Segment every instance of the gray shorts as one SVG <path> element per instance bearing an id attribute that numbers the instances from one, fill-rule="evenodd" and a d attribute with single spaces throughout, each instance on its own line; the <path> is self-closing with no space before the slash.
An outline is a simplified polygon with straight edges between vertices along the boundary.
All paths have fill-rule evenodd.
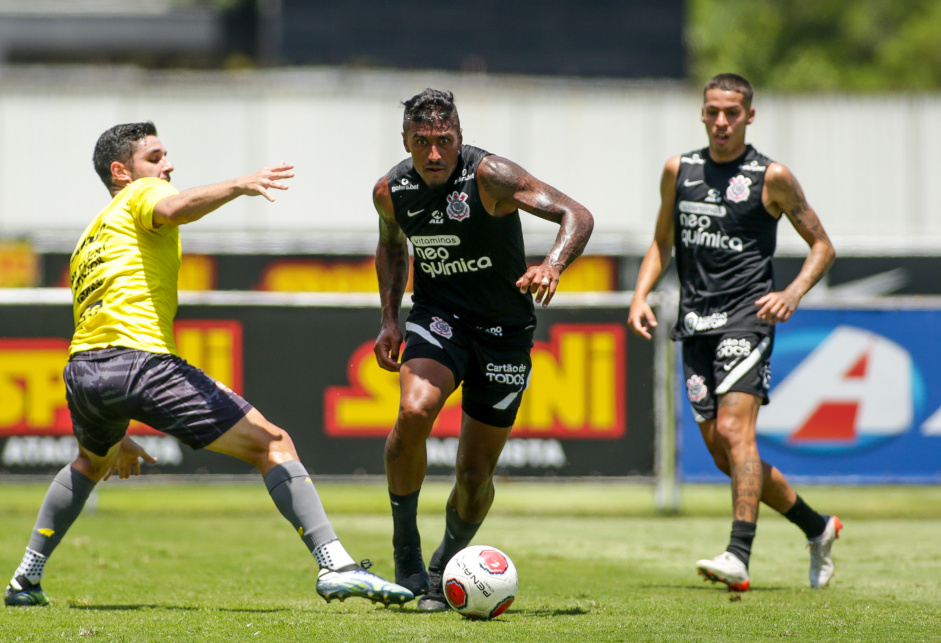
<path id="1" fill-rule="evenodd" d="M 220 389 L 215 380 L 177 356 L 117 347 L 98 350 L 86 351 L 74 354 L 64 370 L 67 400 L 75 436 L 81 446 L 100 456 L 106 455 L 109 449 L 123 438 L 132 418 L 175 437 L 196 450 L 207 446 L 236 424 L 253 406 L 233 392 Z"/>

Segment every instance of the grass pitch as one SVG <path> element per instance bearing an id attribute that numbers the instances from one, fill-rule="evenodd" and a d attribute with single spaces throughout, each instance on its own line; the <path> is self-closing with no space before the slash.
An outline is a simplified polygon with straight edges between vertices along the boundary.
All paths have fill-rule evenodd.
<path id="1" fill-rule="evenodd" d="M 720 553 L 728 541 L 730 502 L 727 486 L 686 486 L 682 490 L 683 509 L 679 516 L 657 516 L 652 505 L 653 490 L 645 486 L 577 483 L 555 484 L 499 483 L 494 508 L 474 543 L 497 545 L 512 557 L 520 572 L 520 595 L 507 613 L 491 622 L 466 621 L 455 613 L 423 614 L 409 606 L 385 609 L 360 599 L 326 604 L 314 592 L 316 565 L 286 521 L 278 515 L 259 478 L 257 485 L 146 485 L 114 480 L 102 484 L 89 510 L 77 522 L 51 560 L 42 583 L 53 604 L 44 608 L 7 608 L 0 610 L 0 641 L 410 641 L 756 641 L 788 638 L 810 641 L 937 641 L 941 636 L 941 487 L 811 487 L 799 490 L 812 507 L 839 513 L 846 527 L 833 549 L 838 573 L 828 590 L 808 589 L 808 557 L 801 532 L 765 507 L 751 562 L 752 593 L 730 593 L 695 576 L 694 561 Z M 392 576 L 391 525 L 384 486 L 368 484 L 318 484 L 320 492 L 342 541 L 355 558 L 371 557 L 379 574 Z M 5 582 L 18 563 L 47 485 L 0 484 L 0 572 Z M 421 494 L 420 521 L 427 557 L 440 539 L 447 485 L 430 483 Z"/>

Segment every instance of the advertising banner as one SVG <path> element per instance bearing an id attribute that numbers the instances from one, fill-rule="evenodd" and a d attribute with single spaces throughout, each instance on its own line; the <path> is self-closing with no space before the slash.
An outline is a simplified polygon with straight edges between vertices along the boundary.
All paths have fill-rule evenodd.
<path id="1" fill-rule="evenodd" d="M 841 308 L 801 309 L 789 322 L 778 326 L 771 363 L 770 404 L 760 409 L 757 430 L 761 458 L 775 465 L 791 480 L 856 483 L 941 483 L 941 387 L 932 381 L 941 351 L 941 311 L 897 305 L 883 309 Z M 681 473 L 684 481 L 711 481 L 728 480 L 715 467 L 704 446 L 686 398 L 685 382 L 680 366 L 677 408 L 681 411 Z"/>
<path id="2" fill-rule="evenodd" d="M 398 376 L 378 368 L 372 347 L 379 328 L 377 307 L 359 306 L 251 305 L 181 305 L 175 328 L 180 355 L 244 396 L 271 421 L 290 432 L 304 464 L 316 475 L 383 475 L 383 446 L 398 411 Z M 654 467 L 653 358 L 651 343 L 629 336 L 625 323 L 627 308 L 566 308 L 560 306 L 541 311 L 533 353 L 533 373 L 517 421 L 498 468 L 498 475 L 549 476 L 652 476 Z M 0 473 L 48 473 L 71 461 L 76 453 L 62 379 L 72 325 L 69 305 L 3 305 L 0 326 Z M 162 473 L 248 473 L 254 469 L 237 460 L 209 452 L 197 452 L 143 425 L 133 422 L 129 430 L 160 462 L 147 468 Z M 444 408 L 427 444 L 429 475 L 452 473 L 461 421 L 459 390 Z"/>

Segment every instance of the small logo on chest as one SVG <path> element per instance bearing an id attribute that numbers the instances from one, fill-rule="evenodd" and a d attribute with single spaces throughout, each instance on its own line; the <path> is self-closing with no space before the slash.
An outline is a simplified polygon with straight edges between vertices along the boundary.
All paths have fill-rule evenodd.
<path id="1" fill-rule="evenodd" d="M 736 203 L 744 201 L 750 197 L 750 187 L 752 180 L 740 174 L 730 179 L 729 185 L 726 191 L 726 197 L 728 200 Z"/>
<path id="2" fill-rule="evenodd" d="M 466 193 L 454 191 L 452 194 L 447 196 L 447 204 L 446 212 L 449 218 L 457 221 L 461 221 L 469 217 L 470 213 L 469 205 L 466 203 L 468 196 Z"/>

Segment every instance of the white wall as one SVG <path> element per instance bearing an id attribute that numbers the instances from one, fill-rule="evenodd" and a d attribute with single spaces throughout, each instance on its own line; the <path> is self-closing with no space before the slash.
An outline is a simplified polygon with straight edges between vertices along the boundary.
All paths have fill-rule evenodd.
<path id="1" fill-rule="evenodd" d="M 389 73 L 313 70 L 226 74 L 150 74 L 130 69 L 0 68 L 0 237 L 55 239 L 66 247 L 109 198 L 89 162 L 97 135 L 115 123 L 153 119 L 176 167 L 172 182 L 181 189 L 238 176 L 283 159 L 297 164 L 297 176 L 272 205 L 260 198 L 238 200 L 187 228 L 187 237 L 227 239 L 249 244 L 280 237 L 296 240 L 365 239 L 374 246 L 376 219 L 370 191 L 376 180 L 405 155 L 400 141 L 402 101 L 429 85 L 454 90 L 466 141 L 510 158 L 589 207 L 596 218 L 595 251 L 639 250 L 648 245 L 658 204 L 658 182 L 663 163 L 670 156 L 706 144 L 699 113 L 700 92 L 669 85 L 450 75 L 435 73 Z M 935 143 L 941 139 L 941 96 L 846 97 L 836 96 L 779 97 L 759 91 L 755 103 L 757 117 L 748 138 L 761 151 L 791 167 L 841 252 L 930 252 L 941 246 L 941 217 L 933 187 L 941 169 Z M 554 227 L 533 217 L 523 218 L 530 236 L 552 238 Z M 802 242 L 786 223 L 782 224 L 781 250 L 802 250 Z"/>

